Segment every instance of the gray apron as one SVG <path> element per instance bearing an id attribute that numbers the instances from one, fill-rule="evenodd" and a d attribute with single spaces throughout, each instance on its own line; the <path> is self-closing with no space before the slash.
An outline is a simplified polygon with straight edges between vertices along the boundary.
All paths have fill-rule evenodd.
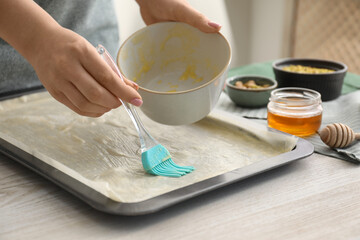
<path id="1" fill-rule="evenodd" d="M 82 36 L 95 46 L 100 43 L 105 46 L 114 57 L 119 46 L 117 19 L 115 13 L 113 1 L 103 0 L 63 0 L 59 1 L 53 0 L 36 0 L 35 2 L 51 15 L 61 26 L 72 30 Z M 0 97 L 12 94 L 20 94 L 26 91 L 40 89 L 42 85 L 31 65 L 13 48 L 2 39 L 0 37 Z"/>

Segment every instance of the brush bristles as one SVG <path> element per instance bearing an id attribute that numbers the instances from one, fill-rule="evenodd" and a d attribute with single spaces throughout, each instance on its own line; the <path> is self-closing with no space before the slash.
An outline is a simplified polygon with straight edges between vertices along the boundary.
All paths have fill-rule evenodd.
<path id="1" fill-rule="evenodd" d="M 195 168 L 191 166 L 180 166 L 174 163 L 171 158 L 170 158 L 165 161 L 157 165 L 153 168 L 147 172 L 155 175 L 171 177 L 180 177 L 189 173 L 193 171 Z"/>
<path id="2" fill-rule="evenodd" d="M 180 166 L 174 163 L 171 158 L 170 154 L 166 148 L 160 144 L 148 150 L 142 154 L 142 161 L 145 171 L 151 174 L 160 176 L 175 177 L 180 177 L 189 173 L 193 171 L 196 168 L 189 166 Z"/>

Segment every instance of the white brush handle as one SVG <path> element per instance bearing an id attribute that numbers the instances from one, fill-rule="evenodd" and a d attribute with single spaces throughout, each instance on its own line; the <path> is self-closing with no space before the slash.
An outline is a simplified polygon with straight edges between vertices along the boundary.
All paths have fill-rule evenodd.
<path id="1" fill-rule="evenodd" d="M 138 133 L 140 140 L 141 147 L 141 151 L 144 152 L 155 146 L 159 144 L 148 132 L 145 128 L 142 122 L 139 117 L 137 112 L 132 105 L 120 99 L 121 102 L 131 119 Z M 120 78 L 123 82 L 125 82 L 121 73 L 111 56 L 108 52 L 103 46 L 99 44 L 96 49 L 105 61 Z"/>

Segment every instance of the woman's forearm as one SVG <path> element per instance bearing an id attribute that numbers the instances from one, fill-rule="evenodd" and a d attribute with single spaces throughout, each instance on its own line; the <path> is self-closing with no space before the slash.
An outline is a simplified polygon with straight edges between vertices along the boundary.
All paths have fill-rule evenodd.
<path id="1" fill-rule="evenodd" d="M 50 15 L 32 0 L 0 0 L 0 36 L 11 45 L 22 55 L 26 58 L 33 67 L 39 79 L 47 90 L 54 98 L 68 107 L 78 114 L 91 117 L 97 117 L 121 105 L 120 98 L 139 107 L 142 104 L 141 97 L 137 91 L 134 84 L 128 80 L 124 82 L 113 71 L 100 56 L 92 44 L 75 32 L 60 26 Z"/>
<path id="2" fill-rule="evenodd" d="M 0 37 L 11 45 L 22 55 L 29 61 L 31 61 L 37 51 L 39 51 L 43 41 L 45 41 L 51 32 L 60 27 L 60 25 L 45 11 L 32 0 L 0 0 Z"/>

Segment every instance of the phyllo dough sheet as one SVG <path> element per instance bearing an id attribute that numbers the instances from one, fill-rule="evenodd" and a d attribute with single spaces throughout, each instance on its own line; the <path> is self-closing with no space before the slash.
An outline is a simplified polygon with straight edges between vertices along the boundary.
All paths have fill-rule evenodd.
<path id="1" fill-rule="evenodd" d="M 168 149 L 174 162 L 180 165 L 190 165 L 196 168 L 194 172 L 179 178 L 173 178 L 149 175 L 142 168 L 140 145 L 138 135 L 129 117 L 123 107 L 113 110 L 99 118 L 91 118 L 79 116 L 52 98 L 47 92 L 43 92 L 4 101 L 0 103 L 0 137 L 6 141 L 76 179 L 115 201 L 126 203 L 132 203 L 142 201 L 248 165 L 258 161 L 265 161 L 270 158 L 291 150 L 296 144 L 296 138 L 282 134 L 270 132 L 246 121 L 240 120 L 235 121 L 233 125 L 229 124 L 232 118 L 227 113 L 219 114 L 215 117 L 208 117 L 194 124 L 182 126 L 168 126 L 159 124 L 149 119 L 138 110 L 139 114 L 148 131 L 163 145 Z"/>

